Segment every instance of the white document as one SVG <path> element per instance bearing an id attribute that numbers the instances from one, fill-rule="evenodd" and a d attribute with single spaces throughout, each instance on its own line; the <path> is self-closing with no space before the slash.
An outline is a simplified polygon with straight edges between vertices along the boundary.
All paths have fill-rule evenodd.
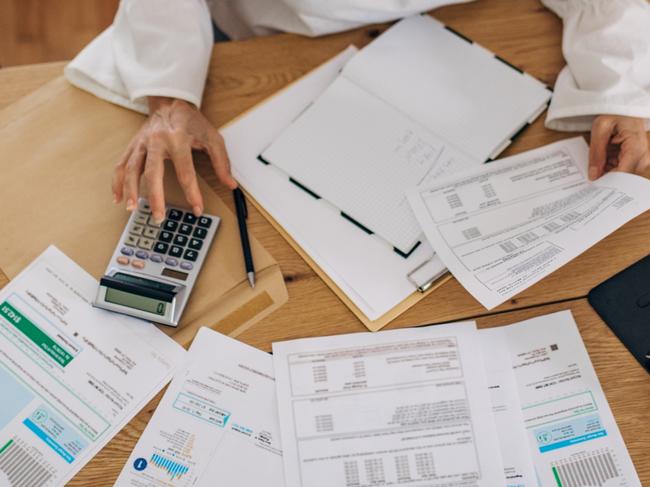
<path id="1" fill-rule="evenodd" d="M 289 174 L 301 184 L 328 201 L 361 225 L 385 239 L 403 253 L 408 253 L 419 240 L 422 232 L 407 203 L 404 193 L 409 188 L 448 173 L 481 163 L 503 149 L 514 133 L 539 114 L 550 98 L 550 92 L 543 84 L 503 63 L 487 50 L 460 37 L 429 16 L 417 15 L 400 21 L 353 57 L 333 84 L 262 153 L 264 159 Z"/>
<path id="2" fill-rule="evenodd" d="M 285 173 L 272 166 L 260 163 L 257 157 L 294 119 L 336 79 L 340 70 L 357 50 L 350 48 L 278 93 L 255 109 L 243 115 L 221 131 L 225 139 L 235 178 L 270 215 L 297 243 L 370 320 L 376 320 L 417 290 L 406 275 L 425 262 L 430 279 L 445 273 L 445 268 L 425 240 L 408 258 L 403 258 L 381 239 L 367 234 L 340 216 L 340 211 L 321 199 L 316 199 L 296 187 Z"/>
<path id="3" fill-rule="evenodd" d="M 3 396 L 0 411 L 0 486 L 31 487 L 64 485 L 167 383 L 185 356 L 185 350 L 150 323 L 91 307 L 99 283 L 54 247 L 50 247 L 0 292 L 0 390 Z"/>
<path id="4" fill-rule="evenodd" d="M 214 486 L 241 487 L 261 486 L 284 487 L 283 468 L 278 419 L 276 407 L 272 357 L 268 354 L 206 328 L 201 327 L 189 350 L 187 364 L 175 377 L 121 473 L 116 485 L 132 487 Z"/>
<path id="5" fill-rule="evenodd" d="M 381 485 L 494 487 L 505 484 L 495 425 L 483 368 L 480 345 L 474 322 L 424 328 L 353 334 L 273 343 L 274 360 L 287 487 L 343 487 Z"/>
<path id="6" fill-rule="evenodd" d="M 562 266 L 633 218 L 650 208 L 650 181 L 642 177 L 613 171 L 592 182 L 587 179 L 588 146 L 580 136 L 510 157 L 409 192 L 409 201 L 429 241 L 450 271 L 470 293 L 488 309 L 493 308 Z"/>
<path id="7" fill-rule="evenodd" d="M 478 330 L 482 347 L 482 352 L 490 397 L 497 429 L 500 449 L 504 468 L 505 487 L 537 487 L 538 483 L 530 450 L 518 393 L 518 389 L 510 357 L 510 351 L 503 334 L 507 327 L 490 328 Z"/>
<path id="8" fill-rule="evenodd" d="M 502 334 L 509 348 L 526 428 L 537 474 L 542 486 L 567 487 L 642 487 L 572 316 L 569 310 L 536 318 L 494 330 Z M 484 333 L 493 330 L 480 330 Z"/>

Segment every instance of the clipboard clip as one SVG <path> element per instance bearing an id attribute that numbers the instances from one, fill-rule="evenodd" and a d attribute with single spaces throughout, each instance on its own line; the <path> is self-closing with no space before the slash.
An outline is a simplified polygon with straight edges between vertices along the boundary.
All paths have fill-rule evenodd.
<path id="1" fill-rule="evenodd" d="M 435 254 L 433 254 L 407 274 L 407 278 L 415 287 L 420 293 L 426 292 L 445 271 L 445 268 L 441 271 L 438 266 L 432 268 Z"/>

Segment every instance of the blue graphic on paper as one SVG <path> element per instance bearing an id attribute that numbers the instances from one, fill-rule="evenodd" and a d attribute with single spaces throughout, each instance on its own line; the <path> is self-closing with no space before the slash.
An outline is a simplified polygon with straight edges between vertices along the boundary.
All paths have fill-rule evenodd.
<path id="1" fill-rule="evenodd" d="M 68 463 L 72 463 L 81 451 L 87 446 L 87 442 L 80 437 L 75 428 L 71 426 L 56 413 L 45 405 L 41 405 L 27 418 L 22 423 L 39 438 L 64 459 Z"/>
<path id="2" fill-rule="evenodd" d="M 607 432 L 602 426 L 600 419 L 598 415 L 589 415 L 589 416 L 574 418 L 570 420 L 550 425 L 546 425 L 533 431 L 536 440 L 540 451 L 542 453 L 573 445 L 594 439 L 607 436 Z"/>
<path id="3" fill-rule="evenodd" d="M 144 470 L 147 466 L 148 463 L 146 459 L 145 459 L 141 457 L 135 460 L 133 466 L 136 471 L 140 471 Z"/>

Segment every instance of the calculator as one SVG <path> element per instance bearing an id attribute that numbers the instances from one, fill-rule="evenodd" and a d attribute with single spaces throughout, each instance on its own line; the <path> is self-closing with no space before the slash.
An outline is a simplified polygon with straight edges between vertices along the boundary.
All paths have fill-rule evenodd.
<path id="1" fill-rule="evenodd" d="M 148 202 L 141 198 L 136 209 L 132 213 L 113 254 L 104 275 L 101 279 L 94 306 L 175 327 L 177 326 L 219 225 L 220 218 L 213 215 L 196 216 L 189 210 L 167 206 L 165 220 L 158 225 L 154 222 Z"/>

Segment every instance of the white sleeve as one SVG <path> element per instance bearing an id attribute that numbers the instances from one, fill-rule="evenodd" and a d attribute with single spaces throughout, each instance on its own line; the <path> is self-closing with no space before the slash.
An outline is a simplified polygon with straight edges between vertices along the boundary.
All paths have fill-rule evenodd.
<path id="1" fill-rule="evenodd" d="M 201 101 L 213 43 L 210 15 L 204 0 L 122 0 L 113 24 L 80 52 L 65 68 L 65 76 L 74 85 L 110 102 L 144 113 L 148 112 L 146 96 L 165 96 L 183 99 L 199 107 Z"/>
<path id="2" fill-rule="evenodd" d="M 450 4 L 465 3 L 474 0 L 326 0 L 279 0 L 286 5 L 301 22 L 295 25 L 289 24 L 286 19 L 272 19 L 282 30 L 310 36 L 319 36 L 347 30 L 369 24 L 390 21 Z"/>
<path id="3" fill-rule="evenodd" d="M 650 126 L 650 5 L 644 0 L 541 0 L 544 4 L 562 18 L 564 25 L 562 48 L 567 64 L 558 76 L 545 125 L 551 129 L 569 131 L 589 131 L 596 115 L 605 114 L 632 116 L 646 119 L 646 125 Z"/>

